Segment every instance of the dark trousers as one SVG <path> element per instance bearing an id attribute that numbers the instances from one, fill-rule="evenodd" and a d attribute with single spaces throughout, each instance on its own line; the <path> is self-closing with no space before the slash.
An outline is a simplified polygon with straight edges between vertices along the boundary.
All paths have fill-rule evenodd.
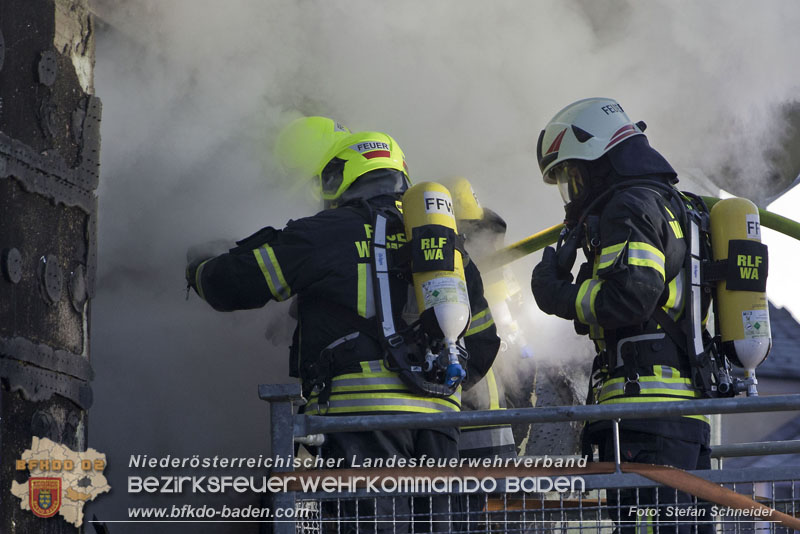
<path id="1" fill-rule="evenodd" d="M 638 488 L 640 489 L 607 490 L 608 513 L 617 525 L 617 532 L 621 534 L 669 533 L 690 534 L 710 534 L 714 532 L 713 525 L 700 523 L 713 521 L 709 508 L 702 503 L 694 504 L 691 495 L 668 488 Z M 620 430 L 620 453 L 622 462 L 630 462 L 672 466 L 686 470 L 710 469 L 710 448 L 704 444 L 645 433 Z M 609 430 L 599 441 L 601 461 L 614 461 L 613 436 Z"/>
<path id="2" fill-rule="evenodd" d="M 369 497 L 326 503 L 323 508 L 326 532 L 358 533 L 409 532 L 413 520 L 414 533 L 435 532 L 457 532 L 457 525 L 451 522 L 457 515 L 458 499 L 451 500 L 448 495 L 438 495 L 419 497 L 393 495 L 384 497 Z M 328 435 L 322 449 L 324 456 L 328 458 L 344 458 L 344 465 L 351 468 L 354 463 L 362 465 L 365 459 L 408 458 L 458 458 L 457 431 L 422 429 L 404 429 L 402 430 L 336 433 Z M 333 518 L 348 518 L 338 526 Z"/>

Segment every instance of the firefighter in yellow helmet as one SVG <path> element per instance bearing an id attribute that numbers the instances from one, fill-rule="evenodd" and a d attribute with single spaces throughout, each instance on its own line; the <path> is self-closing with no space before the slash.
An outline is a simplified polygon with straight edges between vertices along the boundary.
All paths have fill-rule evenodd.
<path id="1" fill-rule="evenodd" d="M 558 251 L 548 246 L 532 274 L 532 290 L 537 303 L 544 312 L 575 321 L 577 333 L 591 336 L 597 351 L 590 383 L 590 401 L 600 404 L 688 401 L 710 394 L 699 362 L 711 339 L 706 333 L 702 339 L 687 339 L 685 332 L 703 330 L 699 323 L 711 304 L 707 293 L 692 284 L 687 238 L 692 222 L 707 218 L 707 210 L 699 198 L 676 190 L 677 174 L 663 156 L 652 148 L 643 134 L 645 123 L 633 123 L 618 102 L 607 98 L 591 98 L 575 102 L 558 112 L 541 133 L 536 151 L 545 183 L 558 185 L 565 204 L 567 232 Z M 669 465 L 686 469 L 710 469 L 709 420 L 704 416 L 627 419 L 620 422 L 622 461 Z M 609 496 L 609 510 L 614 521 L 629 521 L 620 525 L 620 532 L 653 532 L 659 520 L 666 521 L 664 507 L 688 504 L 691 498 L 682 492 L 654 490 L 625 491 Z M 590 423 L 585 430 L 586 442 L 598 445 L 602 461 L 614 460 L 610 421 Z M 574 283 L 571 271 L 578 246 L 583 249 L 587 261 L 582 266 Z M 659 502 L 659 515 L 640 518 L 636 508 L 653 508 Z M 671 532 L 688 532 L 695 527 L 687 524 L 679 527 L 669 526 Z M 697 250 L 709 247 L 701 232 Z M 698 532 L 712 532 L 712 525 L 701 525 Z M 694 341 L 705 347 L 695 355 Z"/>
<path id="2" fill-rule="evenodd" d="M 285 125 L 279 133 L 274 144 L 273 156 L 283 170 L 293 177 L 303 179 L 312 177 L 318 169 L 322 159 L 334 144 L 343 137 L 351 133 L 349 129 L 334 119 L 320 116 L 311 116 L 298 118 Z"/>
<path id="3" fill-rule="evenodd" d="M 297 295 L 299 336 L 290 353 L 290 375 L 300 378 L 306 399 L 305 413 L 323 416 L 420 413 L 447 413 L 460 411 L 460 390 L 447 397 L 427 396 L 413 390 L 392 365 L 387 366 L 386 349 L 376 311 L 385 297 L 373 289 L 379 285 L 374 275 L 374 234 L 381 232 L 390 265 L 398 264 L 397 276 L 389 277 L 389 308 L 399 331 L 408 326 L 403 311 L 417 304 L 408 301 L 410 273 L 403 272 L 400 248 L 406 240 L 399 200 L 410 182 L 403 152 L 393 137 L 380 132 L 364 132 L 341 137 L 323 156 L 315 173 L 316 187 L 327 208 L 312 216 L 291 221 L 282 229 L 267 227 L 237 243 L 237 247 L 221 255 L 188 265 L 187 280 L 202 298 L 219 311 L 256 308 Z M 322 449 L 326 457 L 344 459 L 344 466 L 370 458 L 458 458 L 457 429 L 445 428 L 384 431 L 330 433 Z M 465 272 L 473 324 L 482 323 L 486 327 L 462 338 L 469 354 L 467 384 L 480 380 L 491 366 L 500 342 L 484 299 L 481 278 L 474 264 L 467 264 Z M 407 520 L 412 501 L 371 499 L 358 502 L 360 515 L 382 514 Z M 436 497 L 413 503 L 415 513 L 430 511 L 444 514 L 434 517 L 437 531 L 450 529 L 446 499 Z M 409 524 L 377 523 L 377 532 L 406 532 Z M 376 228 L 375 213 L 386 218 L 385 230 Z M 373 532 L 376 526 L 359 524 L 359 532 Z M 352 503 L 343 503 L 343 514 L 353 514 Z"/>

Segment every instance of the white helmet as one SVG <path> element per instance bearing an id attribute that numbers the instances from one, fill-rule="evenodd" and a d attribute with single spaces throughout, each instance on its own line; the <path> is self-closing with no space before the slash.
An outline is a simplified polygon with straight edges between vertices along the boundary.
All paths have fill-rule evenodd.
<path id="1" fill-rule="evenodd" d="M 644 123 L 633 123 L 618 102 L 609 98 L 588 98 L 570 104 L 557 113 L 540 134 L 537 145 L 537 157 L 545 182 L 551 184 L 557 183 L 557 176 L 550 172 L 556 165 L 567 160 L 579 160 L 592 161 L 597 160 L 622 141 L 631 137 L 643 134 Z"/>

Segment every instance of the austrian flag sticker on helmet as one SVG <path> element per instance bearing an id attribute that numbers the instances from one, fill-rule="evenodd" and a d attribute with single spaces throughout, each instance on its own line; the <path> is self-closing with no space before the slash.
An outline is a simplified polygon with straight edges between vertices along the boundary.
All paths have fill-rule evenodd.
<path id="1" fill-rule="evenodd" d="M 391 155 L 389 144 L 384 142 L 376 141 L 366 141 L 350 146 L 349 148 L 360 153 L 365 158 L 370 159 L 378 157 L 389 158 Z"/>
<path id="2" fill-rule="evenodd" d="M 633 124 L 627 124 L 616 131 L 612 136 L 609 142 L 605 147 L 606 150 L 620 141 L 634 134 L 638 133 L 636 129 Z"/>

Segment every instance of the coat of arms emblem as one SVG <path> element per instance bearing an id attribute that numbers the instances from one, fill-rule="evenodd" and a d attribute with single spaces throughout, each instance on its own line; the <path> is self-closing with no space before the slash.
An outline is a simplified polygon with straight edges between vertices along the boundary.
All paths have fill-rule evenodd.
<path id="1" fill-rule="evenodd" d="M 54 516 L 58 511 L 61 505 L 61 478 L 34 477 L 29 479 L 29 502 L 31 511 L 38 517 L 46 518 Z"/>

